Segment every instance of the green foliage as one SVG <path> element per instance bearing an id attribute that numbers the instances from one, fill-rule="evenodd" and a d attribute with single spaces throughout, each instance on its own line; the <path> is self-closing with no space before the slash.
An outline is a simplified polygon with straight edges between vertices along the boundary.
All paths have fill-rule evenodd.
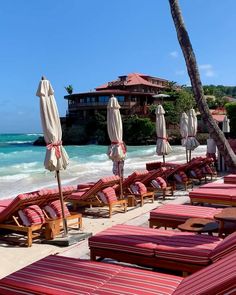
<path id="1" fill-rule="evenodd" d="M 131 116 L 124 120 L 123 125 L 124 140 L 127 144 L 131 145 L 135 145 L 146 144 L 146 141 L 152 139 L 155 133 L 155 124 L 148 118 L 140 118 L 136 115 L 132 116 Z"/>
<path id="2" fill-rule="evenodd" d="M 73 92 L 73 86 L 71 85 L 67 85 L 69 86 L 64 87 L 69 95 L 71 95 Z"/>
<path id="3" fill-rule="evenodd" d="M 173 103 L 171 102 L 165 102 L 164 104 L 163 102 L 163 107 L 165 111 L 165 117 L 167 125 L 170 124 L 174 124 L 178 123 L 179 120 L 178 115 L 176 111 L 176 109 Z"/>
<path id="4" fill-rule="evenodd" d="M 227 113 L 227 115 L 230 120 L 230 133 L 234 136 L 232 137 L 236 137 L 236 102 L 231 102 L 233 103 L 227 103 L 225 106 Z"/>

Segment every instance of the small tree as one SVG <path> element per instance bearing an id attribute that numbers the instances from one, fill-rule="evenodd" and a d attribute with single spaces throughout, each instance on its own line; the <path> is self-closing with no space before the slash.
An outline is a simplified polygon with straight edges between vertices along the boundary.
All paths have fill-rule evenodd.
<path id="1" fill-rule="evenodd" d="M 64 87 L 69 95 L 71 95 L 73 92 L 73 86 L 71 85 L 67 85 L 69 86 Z"/>

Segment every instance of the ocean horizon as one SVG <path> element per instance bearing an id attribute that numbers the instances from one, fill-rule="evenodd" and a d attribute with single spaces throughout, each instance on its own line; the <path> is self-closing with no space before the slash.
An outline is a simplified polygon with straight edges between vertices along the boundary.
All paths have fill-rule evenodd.
<path id="1" fill-rule="evenodd" d="M 0 199 L 4 199 L 15 196 L 21 193 L 33 191 L 38 189 L 56 187 L 57 184 L 54 172 L 47 171 L 44 167 L 44 159 L 47 148 L 40 146 L 34 146 L 33 143 L 42 134 L 34 133 L 26 134 L 0 134 Z M 70 158 L 70 163 L 66 170 L 61 170 L 61 175 L 62 185 L 71 185 L 91 181 L 95 181 L 104 176 L 112 175 L 112 162 L 106 154 L 108 146 L 94 145 L 75 145 L 71 146 L 64 146 Z M 127 146 L 127 156 L 125 162 L 124 173 L 125 177 L 135 170 L 142 170 L 146 168 L 145 164 L 148 162 L 162 161 L 162 156 L 156 156 L 156 145 L 146 145 L 144 146 Z M 172 146 L 173 152 L 166 156 L 166 161 L 173 161 L 181 163 L 186 161 L 185 150 L 183 146 Z M 206 155 L 206 145 L 201 145 L 192 152 L 192 157 Z"/>

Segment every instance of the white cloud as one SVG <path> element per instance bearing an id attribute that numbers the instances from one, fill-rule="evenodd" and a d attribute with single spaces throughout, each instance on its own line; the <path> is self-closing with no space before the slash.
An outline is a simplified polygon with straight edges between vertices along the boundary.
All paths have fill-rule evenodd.
<path id="1" fill-rule="evenodd" d="M 173 58 L 177 58 L 179 54 L 178 53 L 177 51 L 172 51 L 171 53 L 170 51 L 170 56 Z"/>
<path id="2" fill-rule="evenodd" d="M 201 64 L 203 65 L 199 65 L 199 69 L 202 71 L 203 75 L 205 75 L 207 77 L 213 77 L 215 76 L 215 72 L 212 65 L 210 64 Z"/>

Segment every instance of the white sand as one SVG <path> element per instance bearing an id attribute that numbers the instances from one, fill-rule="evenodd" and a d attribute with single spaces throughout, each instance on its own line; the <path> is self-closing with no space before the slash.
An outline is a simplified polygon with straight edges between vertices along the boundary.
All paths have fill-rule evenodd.
<path id="1" fill-rule="evenodd" d="M 0 278 L 1 278 L 48 255 L 58 253 L 61 255 L 66 256 L 80 258 L 85 258 L 89 259 L 89 250 L 87 240 L 85 240 L 77 244 L 67 247 L 61 247 L 50 245 L 42 244 L 34 242 L 31 248 L 8 245 L 1 242 L 0 245 L 0 255 L 1 259 Z M 125 223 L 130 224 L 148 226 L 149 211 L 163 204 L 169 203 L 176 204 L 182 204 L 189 202 L 188 193 L 187 191 L 179 190 L 175 192 L 174 197 L 167 197 L 164 202 L 161 198 L 153 203 L 146 204 L 142 207 L 128 207 L 128 211 L 125 213 L 114 213 L 111 218 L 83 217 L 83 232 L 91 232 L 93 235 L 113 225 Z"/>

